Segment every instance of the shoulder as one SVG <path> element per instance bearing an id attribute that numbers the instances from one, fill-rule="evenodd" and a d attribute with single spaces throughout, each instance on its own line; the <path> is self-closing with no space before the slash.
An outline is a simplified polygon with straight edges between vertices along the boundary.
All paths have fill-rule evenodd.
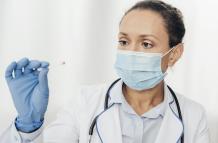
<path id="1" fill-rule="evenodd" d="M 101 84 L 86 85 L 82 85 L 79 90 L 80 93 L 78 95 L 79 97 L 80 95 L 79 100 L 82 100 L 86 102 L 86 103 L 89 102 L 94 101 L 96 102 L 100 100 L 105 97 L 107 90 L 108 84 L 106 83 L 99 83 Z"/>
<path id="2" fill-rule="evenodd" d="M 182 114 L 184 122 L 185 127 L 185 131 L 186 135 L 184 136 L 188 136 L 191 138 L 196 137 L 197 140 L 205 140 L 202 142 L 209 142 L 209 136 L 208 121 L 205 108 L 199 103 L 188 98 L 182 95 L 178 94 L 177 94 L 179 102 L 180 102 L 181 106 Z"/>
<path id="3" fill-rule="evenodd" d="M 80 122 L 81 119 L 89 119 L 89 115 L 90 117 L 90 118 L 99 110 L 103 108 L 102 104 L 104 104 L 105 92 L 107 85 L 107 84 L 102 83 L 104 84 L 87 85 L 83 85 L 78 88 L 74 93 L 71 98 L 66 103 L 59 111 L 58 114 L 58 118 L 62 118 L 72 120 L 79 122 Z"/>
<path id="4" fill-rule="evenodd" d="M 72 108 L 73 104 L 76 110 L 80 110 L 80 111 L 84 109 L 84 110 L 91 109 L 95 107 L 101 106 L 102 103 L 104 103 L 105 96 L 108 88 L 108 83 L 102 83 L 98 84 L 86 85 L 81 85 L 77 90 L 70 100 L 68 102 L 69 107 Z"/>
<path id="5" fill-rule="evenodd" d="M 185 116 L 186 114 L 186 117 L 190 117 L 192 118 L 194 117 L 200 119 L 206 116 L 205 113 L 206 112 L 204 106 L 199 103 L 189 98 L 188 98 L 185 96 L 178 93 L 175 95 L 177 95 L 181 108 L 182 111 Z"/>

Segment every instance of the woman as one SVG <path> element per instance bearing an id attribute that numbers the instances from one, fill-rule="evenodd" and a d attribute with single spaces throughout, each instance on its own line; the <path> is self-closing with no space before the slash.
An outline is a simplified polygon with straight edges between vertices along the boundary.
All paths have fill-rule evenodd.
<path id="1" fill-rule="evenodd" d="M 11 64 L 6 71 L 6 78 L 16 107 L 18 111 L 18 116 L 10 128 L 1 136 L 2 142 L 12 143 L 17 142 L 27 142 L 36 143 L 40 142 L 51 143 L 85 143 L 89 142 L 96 143 L 133 143 L 209 143 L 209 136 L 206 118 L 204 110 L 202 106 L 173 91 L 164 81 L 168 67 L 172 67 L 180 58 L 183 52 L 183 47 L 182 40 L 185 33 L 185 29 L 181 12 L 176 8 L 161 1 L 153 0 L 139 2 L 126 12 L 121 21 L 119 27 L 119 43 L 115 68 L 120 78 L 110 85 L 94 86 L 82 88 L 77 100 L 72 103 L 59 114 L 56 120 L 48 126 L 44 133 L 44 138 L 41 136 L 43 128 L 42 126 L 48 102 L 47 74 L 48 66 L 45 62 L 33 61 L 26 59 Z M 43 70 L 37 72 L 30 69 L 37 69 L 40 68 Z M 25 90 L 19 90 L 23 85 Z M 14 70 L 15 76 L 11 75 Z M 22 67 L 25 70 L 21 71 Z"/>

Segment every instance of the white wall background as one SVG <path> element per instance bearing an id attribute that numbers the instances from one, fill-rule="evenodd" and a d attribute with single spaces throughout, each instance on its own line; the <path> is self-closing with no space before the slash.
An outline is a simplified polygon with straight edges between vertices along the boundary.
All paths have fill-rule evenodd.
<path id="1" fill-rule="evenodd" d="M 23 57 L 28 57 L 32 59 L 48 60 L 51 64 L 51 69 L 49 75 L 49 79 L 51 94 L 49 108 L 47 114 L 47 122 L 54 120 L 55 114 L 62 105 L 70 98 L 74 95 L 75 91 L 80 84 L 90 84 L 106 82 L 116 78 L 113 68 L 113 64 L 115 59 L 116 46 L 117 42 L 116 36 L 118 31 L 118 24 L 122 15 L 127 8 L 134 4 L 137 0 L 120 1 L 114 0 L 38 0 L 0 0 L 0 133 L 9 125 L 16 115 L 16 111 L 13 105 L 4 77 L 4 71 L 7 65 L 13 60 L 17 60 Z M 183 57 L 169 73 L 167 79 L 168 82 L 174 89 L 188 97 L 204 105 L 207 111 L 212 141 L 216 143 L 218 142 L 218 78 L 218 48 L 217 44 L 218 24 L 218 1 L 214 0 L 209 0 L 205 1 L 201 0 L 166 0 L 181 9 L 185 17 L 185 22 L 187 30 L 185 41 L 185 49 Z M 65 66 L 58 65 L 63 61 L 67 62 Z"/>

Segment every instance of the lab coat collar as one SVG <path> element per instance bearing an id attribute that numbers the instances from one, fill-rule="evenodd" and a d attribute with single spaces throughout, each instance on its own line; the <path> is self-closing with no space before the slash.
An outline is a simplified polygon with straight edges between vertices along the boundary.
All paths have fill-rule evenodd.
<path id="1" fill-rule="evenodd" d="M 173 97 L 166 84 L 165 85 L 165 94 L 167 94 L 168 101 L 170 101 L 167 106 L 166 109 L 165 115 L 163 119 L 162 124 L 161 126 L 155 142 L 156 143 L 176 143 L 180 140 L 181 137 L 184 132 L 184 127 L 183 123 L 180 119 L 178 115 L 178 113 L 175 101 Z"/>
<path id="2" fill-rule="evenodd" d="M 177 114 L 177 109 L 175 105 L 175 102 L 169 90 L 165 84 L 165 92 L 167 99 L 168 97 L 167 101 L 169 101 L 167 105 L 165 115 L 163 119 L 162 124 L 158 133 L 157 136 L 155 143 L 164 143 L 162 142 L 171 143 L 175 143 L 179 141 L 183 133 L 184 129 L 183 123 L 182 123 Z M 105 143 L 110 142 L 122 143 L 122 135 L 120 122 L 119 115 L 119 105 L 115 103 L 112 103 L 107 110 L 104 111 L 98 116 L 96 124 L 96 129 L 101 142 Z M 122 84 L 122 81 L 119 81 L 114 87 L 111 91 L 111 95 L 114 95 L 112 94 L 117 92 L 113 90 L 119 90 L 119 84 Z"/>
<path id="3" fill-rule="evenodd" d="M 96 124 L 96 128 L 99 139 L 100 137 L 101 143 L 107 143 L 111 142 L 122 143 L 122 136 L 120 123 L 119 114 L 119 106 L 116 106 L 119 104 L 111 104 L 108 109 L 100 114 L 97 119 Z"/>
<path id="4" fill-rule="evenodd" d="M 115 103 L 122 103 L 122 96 L 120 96 L 124 93 L 122 93 L 122 89 L 123 81 L 121 80 L 119 80 L 113 87 L 111 90 L 109 100 L 109 105 L 111 105 Z"/>

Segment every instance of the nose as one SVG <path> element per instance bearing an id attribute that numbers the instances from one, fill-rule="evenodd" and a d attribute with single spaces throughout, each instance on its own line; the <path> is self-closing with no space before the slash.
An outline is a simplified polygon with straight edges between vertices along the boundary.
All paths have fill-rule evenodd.
<path id="1" fill-rule="evenodd" d="M 139 51 L 140 49 L 139 48 L 139 44 L 138 46 L 137 42 L 132 42 L 132 44 L 131 42 L 127 48 L 127 50 L 132 51 Z"/>

